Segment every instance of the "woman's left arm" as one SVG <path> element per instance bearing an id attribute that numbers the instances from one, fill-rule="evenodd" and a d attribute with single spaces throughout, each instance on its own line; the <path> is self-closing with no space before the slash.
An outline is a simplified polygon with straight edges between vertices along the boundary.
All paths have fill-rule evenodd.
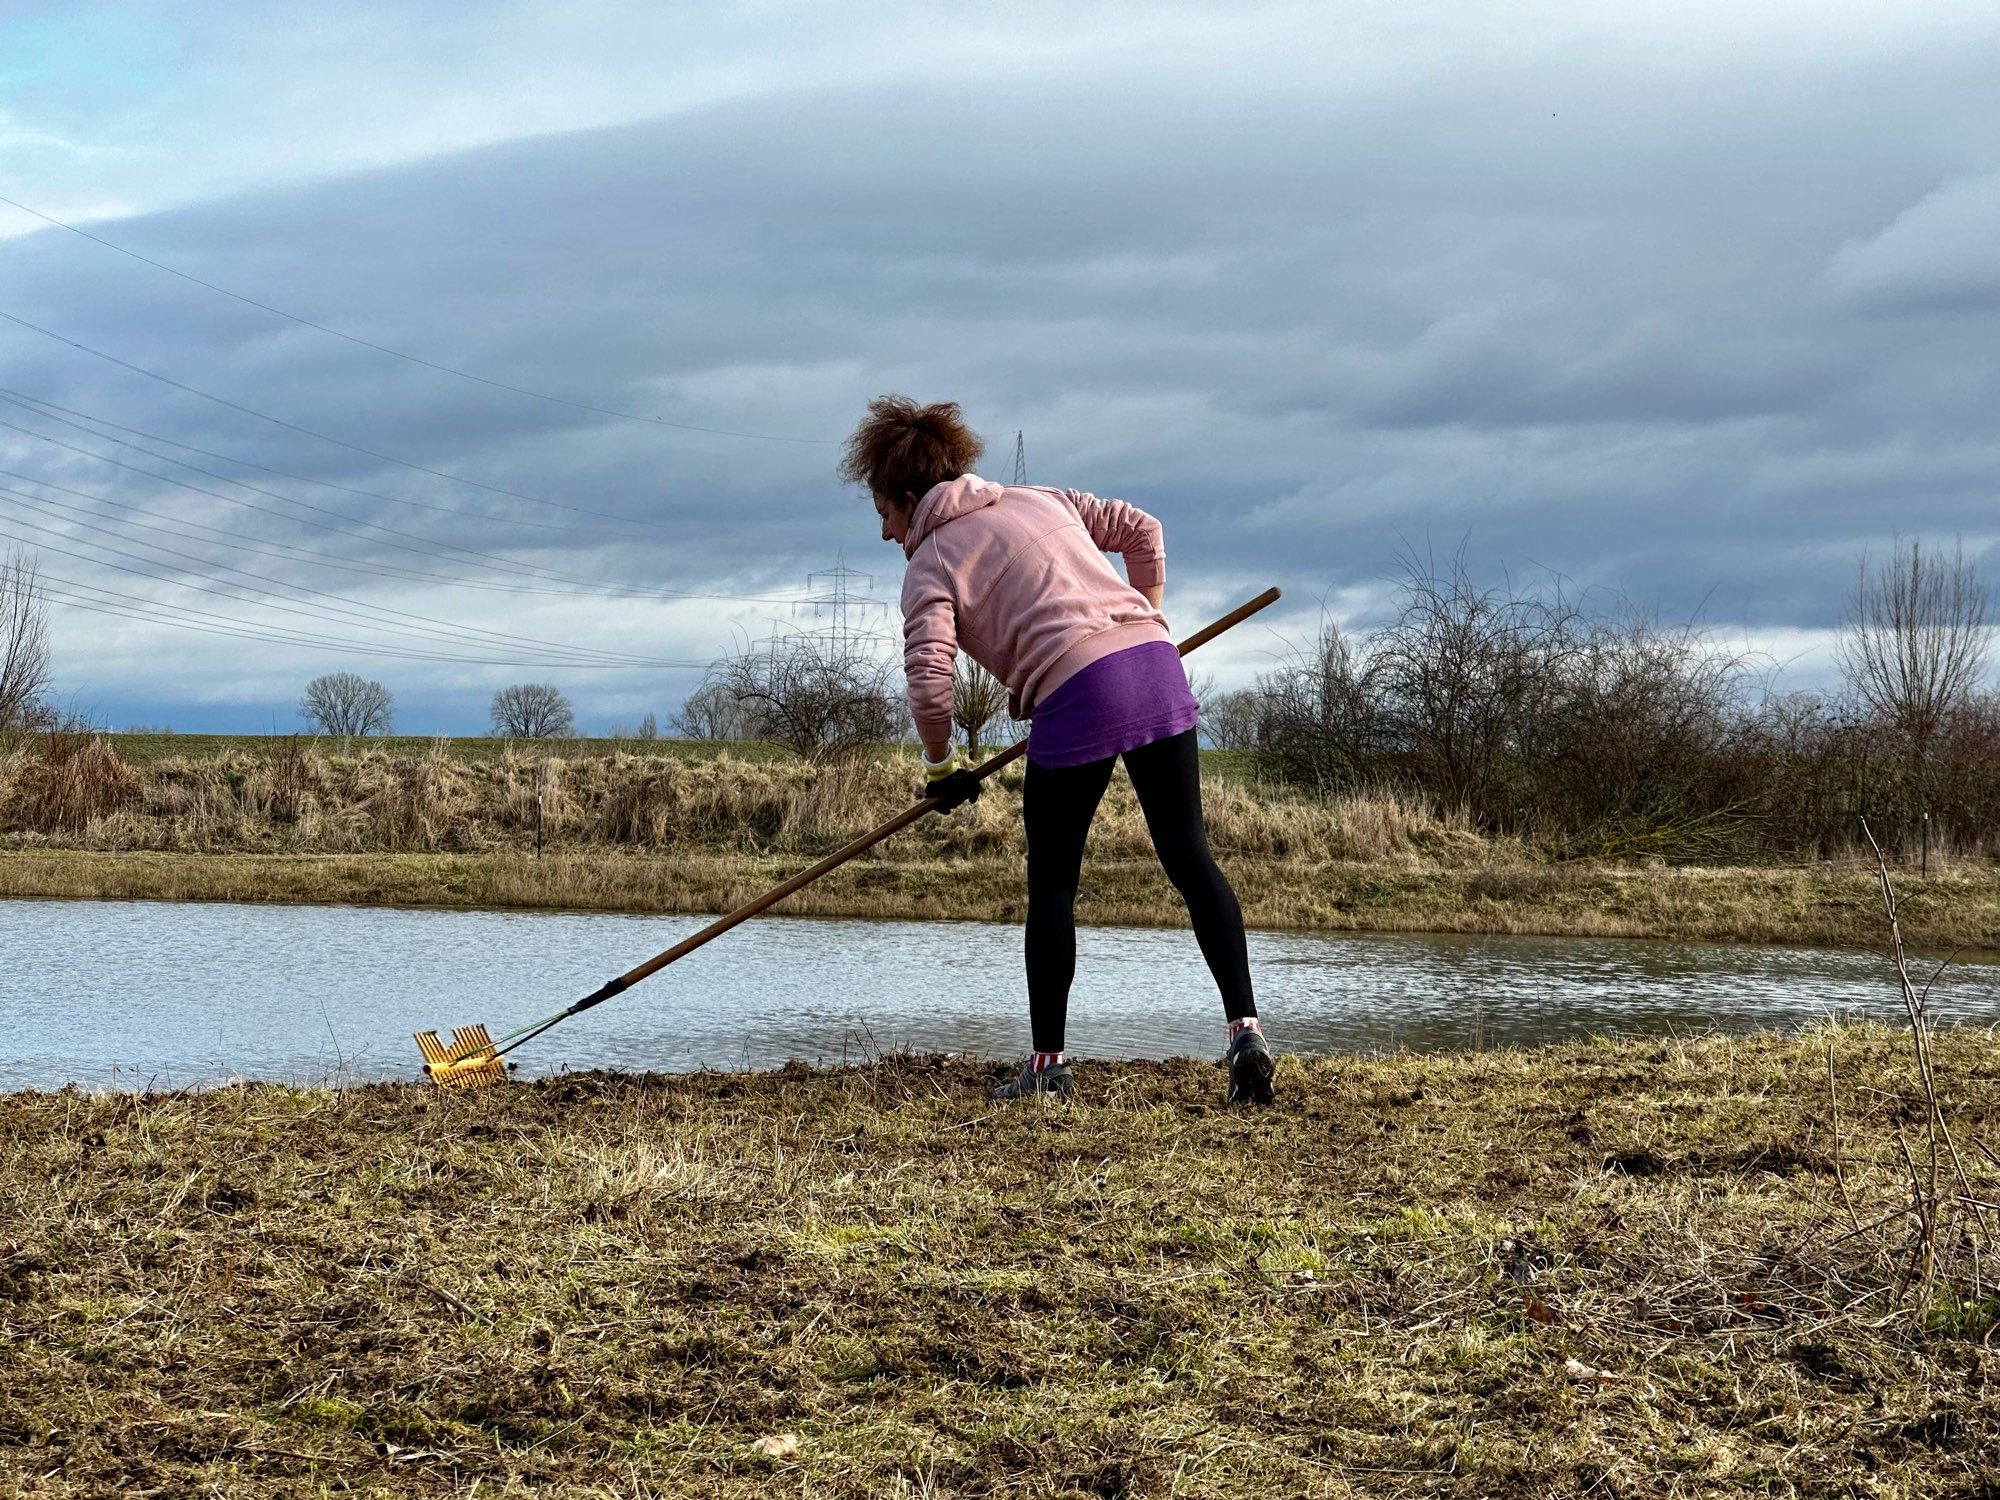
<path id="1" fill-rule="evenodd" d="M 1165 573 L 1163 531 L 1158 519 L 1125 501 L 1102 498 L 1077 490 L 1054 491 L 1073 508 L 1095 544 L 1103 551 L 1116 553 L 1124 558 L 1128 580 L 1132 586 L 1152 599 L 1164 581 Z"/>
<path id="2" fill-rule="evenodd" d="M 928 760 L 939 761 L 948 753 L 952 742 L 953 670 L 958 652 L 954 600 L 941 572 L 916 561 L 906 573 L 902 601 L 904 617 L 904 669 L 910 712 Z"/>

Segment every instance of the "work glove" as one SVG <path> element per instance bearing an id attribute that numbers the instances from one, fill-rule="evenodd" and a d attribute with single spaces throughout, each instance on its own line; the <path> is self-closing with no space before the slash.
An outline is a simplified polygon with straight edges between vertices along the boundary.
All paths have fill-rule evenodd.
<path id="1" fill-rule="evenodd" d="M 925 759 L 925 784 L 921 794 L 924 798 L 934 798 L 940 801 L 940 811 L 949 811 L 965 803 L 978 800 L 982 782 L 960 763 L 954 752 L 944 762 L 934 765 Z"/>

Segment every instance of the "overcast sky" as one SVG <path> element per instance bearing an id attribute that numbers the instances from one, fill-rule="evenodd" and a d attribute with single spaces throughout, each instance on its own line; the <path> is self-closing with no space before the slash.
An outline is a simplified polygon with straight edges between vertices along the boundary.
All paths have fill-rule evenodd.
<path id="1" fill-rule="evenodd" d="M 1211 5 L 739 5 L 694 18 L 654 4 L 378 4 L 212 7 L 0 4 L 0 194 L 241 296 L 486 379 L 683 425 L 628 421 L 471 382 L 299 325 L 0 205 L 0 310 L 59 337 L 0 320 L 0 386 L 42 408 L 2 403 L 0 484 L 0 540 L 30 544 L 69 601 L 54 611 L 59 689 L 105 723 L 291 729 L 300 685 L 319 670 L 357 669 L 393 687 L 405 731 L 478 731 L 493 688 L 525 677 L 559 682 L 591 731 L 676 707 L 699 666 L 582 667 L 578 654 L 694 664 L 809 615 L 782 601 L 842 556 L 892 605 L 903 559 L 879 541 L 867 498 L 833 479 L 838 441 L 877 392 L 959 400 L 993 447 L 983 471 L 1006 479 L 1023 430 L 1031 479 L 1131 499 L 1166 522 L 1169 616 L 1186 629 L 1271 582 L 1291 595 L 1279 629 L 1303 632 L 1322 601 L 1353 625 L 1380 617 L 1397 548 L 1464 549 L 1482 578 L 1565 576 L 1747 641 L 1814 682 L 1857 561 L 1901 532 L 1963 544 L 2000 575 L 2000 9 L 1988 4 Z M 1259 629 L 1212 651 L 1225 682 L 1256 671 L 1278 638 Z M 314 639 L 291 644 L 176 628 L 134 613 Z"/>

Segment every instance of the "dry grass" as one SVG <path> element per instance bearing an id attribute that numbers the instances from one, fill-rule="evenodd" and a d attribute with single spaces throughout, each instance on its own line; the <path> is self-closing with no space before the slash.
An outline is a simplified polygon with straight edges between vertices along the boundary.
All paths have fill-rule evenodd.
<path id="1" fill-rule="evenodd" d="M 348 757 L 295 741 L 128 766 L 107 741 L 76 737 L 57 755 L 31 742 L 0 756 L 0 895 L 365 902 L 703 912 L 733 907 L 907 805 L 918 778 L 906 754 L 826 765 L 643 753 L 543 754 L 506 746 L 471 757 L 440 741 L 412 754 L 372 748 Z M 1325 801 L 1213 775 L 1204 787 L 1210 837 L 1259 927 L 1673 937 L 1876 944 L 1872 884 L 1863 864 L 1766 869 L 1552 861 L 1391 794 Z M 792 901 L 788 909 L 826 915 L 1019 919 L 1023 900 L 1019 770 L 998 776 L 976 805 L 921 823 Z M 1136 799 L 1122 775 L 1114 780 L 1094 831 L 1080 914 L 1091 923 L 1179 922 L 1180 905 L 1158 873 Z M 1914 941 L 2000 948 L 2000 868 L 1966 862 L 1911 882 L 1906 924 Z M 538 799 L 549 858 L 533 860 Z"/>
<path id="2" fill-rule="evenodd" d="M 194 852 L 459 852 L 533 847 L 538 795 L 545 839 L 556 846 L 821 854 L 907 806 L 921 780 L 912 752 L 810 766 L 794 761 L 749 761 L 727 752 L 701 758 L 621 752 L 591 756 L 506 747 L 488 756 L 466 757 L 441 740 L 412 753 L 368 747 L 351 756 L 329 754 L 312 742 L 273 741 L 258 753 L 232 749 L 212 756 L 155 758 L 130 768 L 103 737 L 75 737 L 101 778 L 113 777 L 118 794 L 44 807 L 41 745 L 26 742 L 0 758 L 0 830 L 14 846 Z M 1206 789 L 1211 836 L 1222 851 L 1253 857 L 1469 863 L 1507 849 L 1393 794 L 1328 802 L 1212 777 Z M 934 855 L 1021 850 L 1019 769 L 996 778 L 979 804 L 950 819 L 930 820 L 896 845 Z M 1137 855 L 1150 849 L 1136 799 L 1121 776 L 1106 799 L 1095 839 L 1100 854 Z"/>
<path id="3" fill-rule="evenodd" d="M 0 1098 L 0 1489 L 35 1495 L 168 1494 L 928 1495 L 1991 1496 L 2000 1485 L 1999 1306 L 1941 1295 L 1924 1315 L 1882 1297 L 1878 1244 L 1847 1227 L 1895 1210 L 1903 1183 L 1889 1146 L 1912 1097 L 1902 1040 L 1877 1027 L 1790 1037 L 1590 1045 L 1456 1056 L 1281 1063 L 1282 1111 L 1252 1117 L 1220 1109 L 1217 1070 L 1195 1062 L 1091 1066 L 1077 1108 L 987 1109 L 987 1070 L 944 1060 L 894 1060 L 852 1071 L 668 1077 L 576 1076 L 451 1098 L 400 1085 L 339 1092 L 252 1087 L 162 1098 L 31 1093 Z M 1991 1036 L 1943 1033 L 1934 1062 L 1962 1133 L 1991 1145 L 2000 1126 L 2000 1077 Z M 1829 1048 L 1843 1084 L 1838 1133 L 1825 1081 Z"/>

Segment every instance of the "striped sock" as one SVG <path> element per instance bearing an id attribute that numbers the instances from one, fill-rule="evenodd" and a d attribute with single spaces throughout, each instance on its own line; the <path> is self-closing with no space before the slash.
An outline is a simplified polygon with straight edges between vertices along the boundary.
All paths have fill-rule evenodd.
<path id="1" fill-rule="evenodd" d="M 1037 1051 L 1030 1054 L 1027 1066 L 1031 1072 L 1039 1073 L 1063 1063 L 1065 1055 L 1062 1051 L 1047 1052 Z"/>
<path id="2" fill-rule="evenodd" d="M 1233 1043 L 1242 1032 L 1252 1032 L 1262 1035 L 1262 1030 L 1259 1018 L 1255 1016 L 1248 1016 L 1230 1022 L 1227 1027 L 1226 1039 L 1228 1043 Z"/>

